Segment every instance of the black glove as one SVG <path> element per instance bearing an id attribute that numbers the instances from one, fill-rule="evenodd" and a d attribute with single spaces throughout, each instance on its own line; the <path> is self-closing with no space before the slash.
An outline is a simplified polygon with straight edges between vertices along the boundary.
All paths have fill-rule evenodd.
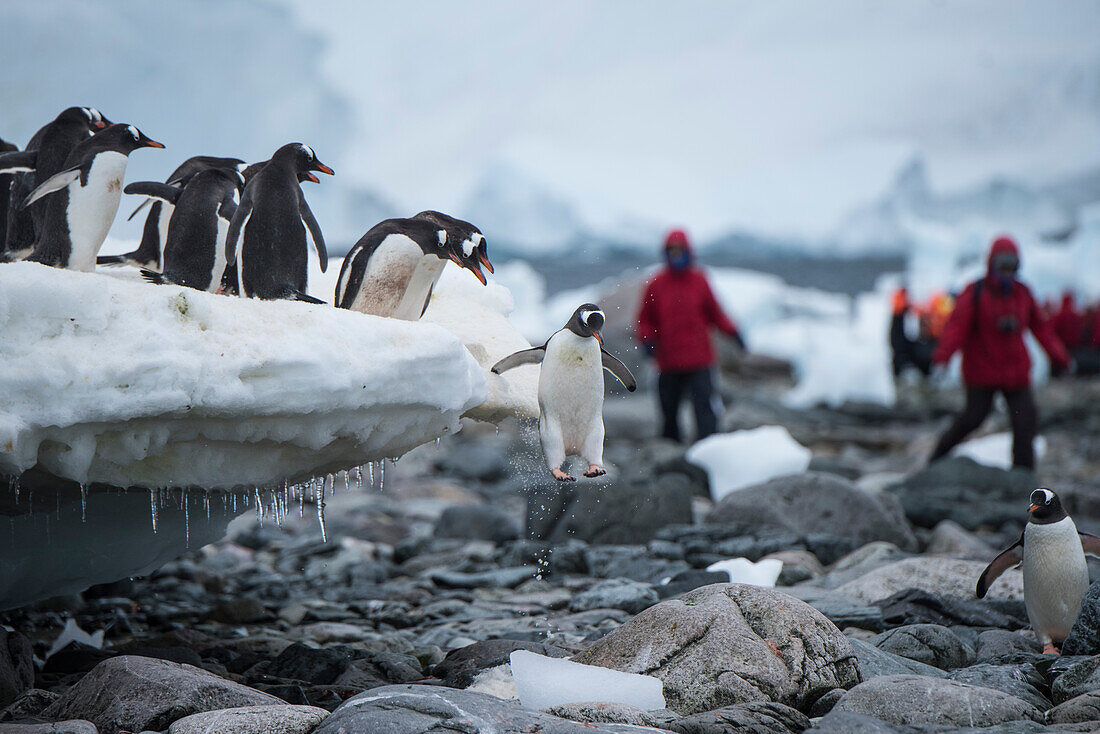
<path id="1" fill-rule="evenodd" d="M 743 351 L 747 352 L 748 350 L 746 345 L 742 337 L 738 331 L 729 336 L 739 348 Z"/>
<path id="2" fill-rule="evenodd" d="M 644 343 L 643 347 L 647 356 L 654 357 L 656 353 L 656 345 L 651 343 Z"/>

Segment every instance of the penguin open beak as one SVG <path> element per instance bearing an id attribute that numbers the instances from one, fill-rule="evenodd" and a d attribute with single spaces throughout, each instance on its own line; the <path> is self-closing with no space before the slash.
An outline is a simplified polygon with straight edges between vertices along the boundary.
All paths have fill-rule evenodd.
<path id="1" fill-rule="evenodd" d="M 317 168 L 313 169 L 329 175 L 334 175 L 334 170 L 327 166 L 319 162 L 314 163 Z"/>
<path id="2" fill-rule="evenodd" d="M 487 280 L 485 276 L 476 263 L 469 268 L 483 285 L 487 285 Z"/>
<path id="3" fill-rule="evenodd" d="M 602 336 L 599 331 L 594 330 L 593 329 L 592 334 L 596 339 L 601 346 L 603 345 L 603 340 Z"/>
<path id="4" fill-rule="evenodd" d="M 496 273 L 486 253 L 478 251 L 478 256 L 480 263 L 492 274 Z"/>
<path id="5" fill-rule="evenodd" d="M 305 175 L 306 180 L 315 183 L 319 183 L 319 179 L 311 173 L 307 172 Z"/>

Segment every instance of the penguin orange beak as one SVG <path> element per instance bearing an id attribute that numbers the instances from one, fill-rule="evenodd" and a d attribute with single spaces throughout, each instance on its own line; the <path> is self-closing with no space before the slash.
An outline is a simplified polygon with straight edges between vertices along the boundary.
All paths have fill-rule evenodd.
<path id="1" fill-rule="evenodd" d="M 479 253 L 479 259 L 481 263 L 491 274 L 496 273 L 486 253 Z"/>
<path id="2" fill-rule="evenodd" d="M 457 255 L 453 253 L 448 253 L 448 256 L 451 261 L 460 267 L 464 267 L 462 262 L 457 256 Z"/>
<path id="3" fill-rule="evenodd" d="M 144 144 L 148 147 L 163 149 L 165 148 L 165 145 L 161 143 L 151 139 L 147 139 Z"/>
<path id="4" fill-rule="evenodd" d="M 1032 513 L 1039 509 L 1040 505 L 1036 504 L 1032 504 L 1029 506 L 1028 513 Z"/>
<path id="5" fill-rule="evenodd" d="M 316 170 L 329 175 L 334 175 L 334 171 L 329 167 L 317 161 L 316 166 Z"/>
<path id="6" fill-rule="evenodd" d="M 308 180 L 314 183 L 319 183 L 319 179 L 314 175 L 311 173 L 306 172 L 308 173 L 305 174 L 307 180 Z"/>
<path id="7" fill-rule="evenodd" d="M 593 335 L 601 346 L 603 345 L 603 340 L 602 336 L 599 331 L 598 331 L 593 330 Z"/>
<path id="8" fill-rule="evenodd" d="M 475 264 L 469 268 L 483 285 L 487 285 L 487 280 L 484 274 L 476 264 Z"/>
<path id="9" fill-rule="evenodd" d="M 108 123 L 102 119 L 98 121 L 95 121 L 91 124 L 97 129 L 104 129 L 108 127 Z"/>

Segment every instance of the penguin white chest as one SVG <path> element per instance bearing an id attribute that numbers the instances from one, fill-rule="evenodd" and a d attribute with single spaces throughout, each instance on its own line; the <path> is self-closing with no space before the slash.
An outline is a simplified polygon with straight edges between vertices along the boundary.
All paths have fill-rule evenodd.
<path id="1" fill-rule="evenodd" d="M 1059 641 L 1065 638 L 1077 616 L 1083 596 L 1088 586 L 1088 571 L 1078 532 L 1071 518 L 1067 517 L 1055 523 L 1045 524 L 1029 523 L 1025 529 L 1023 561 L 1023 576 L 1026 606 L 1032 627 L 1040 635 Z"/>
<path id="2" fill-rule="evenodd" d="M 352 309 L 369 314 L 392 317 L 397 315 L 397 311 L 424 255 L 419 245 L 405 234 L 390 234 L 371 252 L 359 290 L 352 304 Z"/>
<path id="3" fill-rule="evenodd" d="M 68 268 L 88 271 L 94 271 L 96 256 L 113 222 L 121 199 L 122 187 L 128 160 L 124 154 L 113 152 L 105 152 L 96 155 L 89 170 L 86 185 L 81 186 L 79 179 L 69 184 L 67 218 L 72 249 L 69 258 Z"/>
<path id="4" fill-rule="evenodd" d="M 211 274 L 211 281 L 206 290 L 216 292 L 221 285 L 222 278 L 227 265 L 226 250 L 225 246 L 230 222 L 218 215 L 217 220 L 217 229 Z"/>
<path id="5" fill-rule="evenodd" d="M 579 452 L 598 421 L 602 426 L 603 383 L 601 349 L 595 338 L 582 338 L 566 329 L 555 334 L 547 344 L 540 375 L 538 393 L 540 408 L 546 419 L 555 421 L 560 429 L 566 453 Z"/>

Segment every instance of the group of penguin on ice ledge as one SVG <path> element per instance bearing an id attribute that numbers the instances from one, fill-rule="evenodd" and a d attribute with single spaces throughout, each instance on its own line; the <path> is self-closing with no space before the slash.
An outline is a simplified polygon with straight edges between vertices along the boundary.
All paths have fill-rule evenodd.
<path id="1" fill-rule="evenodd" d="M 142 147 L 164 148 L 131 124 L 112 124 L 95 108 L 69 107 L 37 132 L 24 150 L 0 142 L 0 187 L 0 218 L 3 261 L 28 260 L 56 267 L 92 271 L 96 265 L 134 264 L 148 281 L 262 299 L 287 299 L 323 303 L 307 295 L 307 229 L 316 247 L 322 271 L 328 266 L 323 236 L 299 184 L 320 181 L 314 173 L 334 174 L 305 143 L 289 143 L 276 150 L 269 160 L 249 165 L 240 159 L 199 156 L 184 161 L 164 182 L 140 182 L 122 185 L 129 154 Z M 468 270 L 486 285 L 482 265 L 493 274 L 484 236 L 474 225 L 435 211 L 424 211 L 408 219 L 388 219 L 369 229 L 345 257 L 334 296 L 335 306 L 379 316 L 418 321 L 448 260 Z M 637 386 L 627 367 L 602 348 L 603 313 L 596 304 L 583 304 L 545 344 L 509 355 L 491 368 L 497 374 L 521 365 L 542 363 L 538 389 L 540 439 L 549 469 L 559 482 L 575 479 L 561 469 L 568 454 L 587 461 L 586 478 L 603 475 L 603 368 L 612 373 L 629 391 Z M 1069 634 L 1089 582 L 1084 553 L 1100 555 L 1100 537 L 1079 533 L 1054 492 L 1039 488 L 1031 495 L 1030 518 L 1019 540 L 990 563 L 977 582 L 976 595 L 981 598 L 999 574 L 1022 563 L 1026 606 L 1031 624 L 1048 654 Z M 151 203 L 138 250 L 124 255 L 97 257 L 117 212 L 122 192 L 148 197 L 132 216 Z"/>

